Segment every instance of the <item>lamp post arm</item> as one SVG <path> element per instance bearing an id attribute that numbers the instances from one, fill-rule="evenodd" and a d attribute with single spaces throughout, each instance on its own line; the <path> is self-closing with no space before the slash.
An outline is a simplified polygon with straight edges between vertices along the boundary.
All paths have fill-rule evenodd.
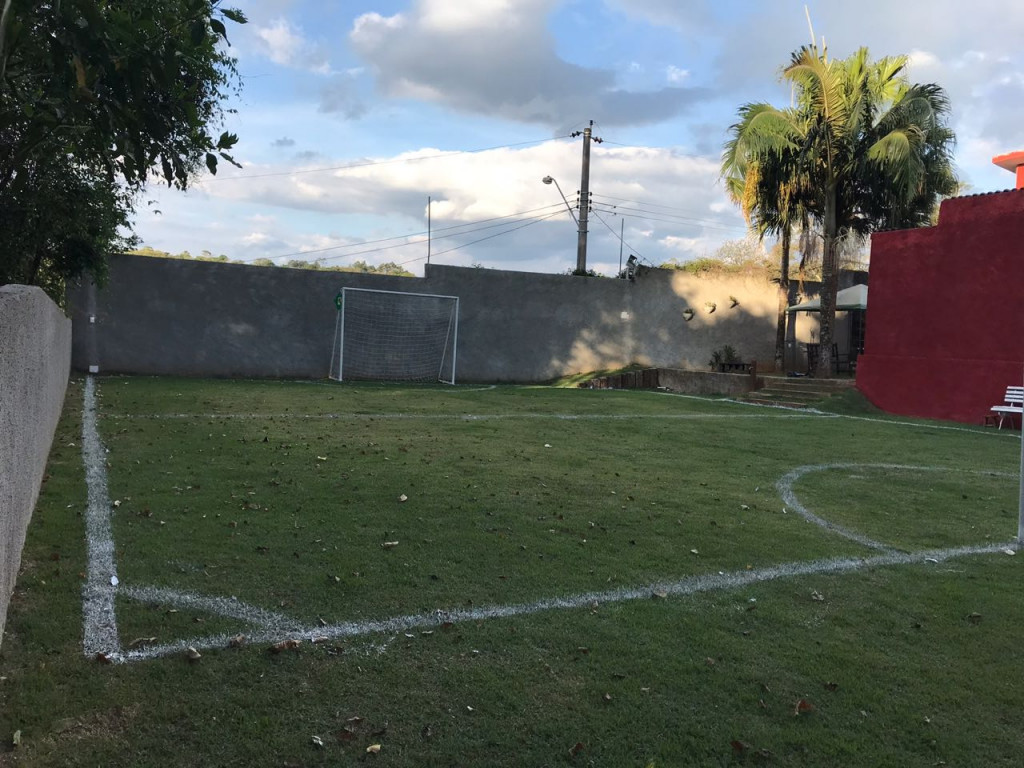
<path id="1" fill-rule="evenodd" d="M 579 221 L 576 215 L 563 192 L 562 191 L 556 179 L 549 177 L 555 185 L 563 199 L 563 200 L 574 222 L 577 226 L 577 230 L 579 227 Z"/>

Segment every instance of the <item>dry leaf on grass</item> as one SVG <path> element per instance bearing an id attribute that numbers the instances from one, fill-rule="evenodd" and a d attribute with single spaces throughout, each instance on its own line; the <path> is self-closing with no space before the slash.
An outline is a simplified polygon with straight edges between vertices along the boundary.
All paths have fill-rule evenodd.
<path id="1" fill-rule="evenodd" d="M 569 757 L 572 758 L 579 754 L 585 749 L 585 745 L 581 742 L 577 742 L 574 746 L 569 749 Z"/>
<path id="2" fill-rule="evenodd" d="M 233 637 L 229 640 L 229 647 L 236 648 L 243 647 L 247 640 L 246 636 L 240 634 Z"/>
<path id="3" fill-rule="evenodd" d="M 381 749 L 381 744 L 373 744 L 366 748 L 366 754 L 379 754 Z"/>
<path id="4" fill-rule="evenodd" d="M 324 747 L 324 742 L 320 736 L 315 735 L 311 737 L 312 744 L 317 747 L 322 748 Z"/>
<path id="5" fill-rule="evenodd" d="M 297 649 L 301 644 L 299 640 L 293 638 L 289 638 L 273 645 L 269 649 L 270 653 L 278 654 L 285 651 Z"/>
<path id="6" fill-rule="evenodd" d="M 158 639 L 155 637 L 141 637 L 133 640 L 128 644 L 128 648 L 133 649 L 147 645 L 155 642 Z"/>
<path id="7" fill-rule="evenodd" d="M 386 541 L 381 544 L 382 549 L 390 549 L 399 545 L 399 541 Z"/>
<path id="8" fill-rule="evenodd" d="M 186 650 L 185 654 L 187 659 L 193 662 L 199 661 L 201 658 L 201 654 L 195 647 L 189 646 Z"/>

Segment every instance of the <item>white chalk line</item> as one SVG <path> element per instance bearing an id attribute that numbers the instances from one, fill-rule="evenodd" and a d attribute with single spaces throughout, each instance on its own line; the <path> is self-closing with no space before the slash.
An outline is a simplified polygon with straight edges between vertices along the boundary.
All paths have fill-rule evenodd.
<path id="1" fill-rule="evenodd" d="M 107 487 L 106 453 L 97 428 L 97 408 L 94 376 L 86 377 L 83 399 L 82 432 L 82 455 L 87 487 L 87 504 L 85 516 L 87 551 L 87 578 L 83 588 L 83 651 L 89 657 L 101 652 L 112 657 L 120 652 L 120 645 L 116 622 L 114 599 L 116 576 L 113 539 L 110 520 L 112 507 Z"/>
<path id="2" fill-rule="evenodd" d="M 247 624 L 278 633 L 294 631 L 301 625 L 295 620 L 278 613 L 245 603 L 234 597 L 213 597 L 196 595 L 165 588 L 120 586 L 117 595 L 138 601 L 200 611 L 241 621 Z"/>
<path id="3" fill-rule="evenodd" d="M 777 487 L 784 502 L 808 521 L 869 548 L 881 550 L 882 554 L 867 558 L 832 558 L 808 562 L 796 562 L 747 571 L 699 575 L 678 580 L 571 596 L 543 599 L 535 602 L 455 611 L 435 611 L 429 614 L 408 615 L 373 621 L 285 628 L 292 620 L 231 599 L 208 598 L 167 590 L 123 588 L 119 591 L 127 597 L 152 602 L 166 602 L 238 619 L 256 627 L 257 631 L 247 637 L 247 642 L 261 644 L 289 638 L 310 641 L 346 639 L 374 634 L 393 634 L 445 624 L 529 615 L 549 610 L 570 609 L 649 598 L 654 594 L 685 596 L 716 590 L 732 589 L 759 582 L 799 576 L 850 572 L 865 568 L 928 562 L 936 563 L 963 556 L 996 553 L 1018 548 L 1014 541 L 1001 544 L 933 550 L 913 553 L 901 552 L 815 515 L 803 506 L 792 489 L 795 482 L 809 473 L 834 469 L 879 469 L 934 472 L 958 471 L 991 476 L 1014 477 L 1012 473 L 982 470 L 888 464 L 831 463 L 799 467 L 778 480 Z M 130 651 L 120 660 L 131 661 L 151 659 L 183 652 L 188 647 L 209 650 L 228 647 L 234 637 L 226 634 L 203 638 L 194 638 Z"/>
<path id="4" fill-rule="evenodd" d="M 1014 474 L 995 471 L 971 470 L 953 467 L 935 467 L 904 465 L 884 463 L 829 463 L 823 464 L 801 466 L 784 475 L 775 485 L 784 504 L 808 521 L 869 548 L 890 552 L 896 551 L 889 546 L 818 516 L 803 506 L 792 488 L 796 482 L 807 474 L 835 469 L 882 469 L 902 471 L 941 472 L 954 472 L 1014 478 Z"/>
<path id="5" fill-rule="evenodd" d="M 1015 542 L 1000 544 L 924 551 L 912 553 L 890 552 L 866 558 L 833 558 L 783 564 L 764 568 L 713 574 L 703 574 L 669 582 L 656 582 L 641 586 L 544 599 L 534 602 L 399 616 L 386 619 L 361 622 L 347 622 L 326 626 L 303 627 L 290 632 L 284 638 L 279 632 L 263 629 L 246 636 L 246 643 L 260 645 L 288 638 L 305 641 L 338 640 L 377 634 L 396 634 L 418 629 L 442 627 L 451 624 L 527 616 L 551 610 L 570 610 L 652 598 L 656 595 L 683 597 L 718 590 L 731 590 L 767 581 L 804 576 L 846 573 L 872 568 L 923 563 L 938 563 L 969 556 L 998 553 L 1017 546 Z M 203 651 L 228 648 L 234 636 L 225 634 L 202 638 L 188 639 L 127 651 L 118 661 L 139 661 L 183 653 L 189 646 Z"/>
<path id="6" fill-rule="evenodd" d="M 834 413 L 813 408 L 809 408 L 761 403 L 755 403 L 729 398 L 724 398 L 659 391 L 643 390 L 630 390 L 714 403 L 726 403 L 751 408 L 772 409 L 799 412 L 815 415 L 824 418 L 847 419 L 881 424 L 924 429 L 934 429 L 980 435 L 997 435 L 1021 439 L 1021 435 L 1008 430 L 1004 436 L 1002 430 L 994 430 L 981 427 L 955 426 L 935 424 L 931 422 L 909 422 L 886 418 Z"/>
<path id="7" fill-rule="evenodd" d="M 390 413 L 371 414 L 363 413 L 296 414 L 290 413 L 264 414 L 215 413 L 199 414 L 179 413 L 157 414 L 105 414 L 102 418 L 113 420 L 217 420 L 229 421 L 238 420 L 301 420 L 311 421 L 322 420 L 409 420 L 442 421 L 529 420 L 549 419 L 570 421 L 607 420 L 679 420 L 793 418 L 817 418 L 820 414 L 796 411 L 788 414 L 771 414 L 702 413 L 682 414 L 570 414 L 560 413 L 440 414 Z"/>

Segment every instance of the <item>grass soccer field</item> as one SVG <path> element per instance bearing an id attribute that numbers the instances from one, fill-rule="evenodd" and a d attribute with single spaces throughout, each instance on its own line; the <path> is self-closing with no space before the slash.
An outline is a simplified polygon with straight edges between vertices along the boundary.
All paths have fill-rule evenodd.
<path id="1" fill-rule="evenodd" d="M 1019 435 L 922 421 L 770 408 L 662 393 L 525 387 L 442 387 L 104 377 L 73 380 L 29 538 L 0 656 L 0 765 L 304 766 L 367 763 L 398 766 L 1017 765 L 1024 745 L 1016 653 L 1024 614 L 1016 546 Z"/>

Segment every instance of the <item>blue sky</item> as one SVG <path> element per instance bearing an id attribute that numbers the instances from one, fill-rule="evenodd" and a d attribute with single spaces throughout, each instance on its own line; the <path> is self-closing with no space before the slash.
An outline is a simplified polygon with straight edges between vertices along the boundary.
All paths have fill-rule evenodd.
<path id="1" fill-rule="evenodd" d="M 618 263 L 622 225 L 626 250 L 654 264 L 711 255 L 724 240 L 743 237 L 746 228 L 717 180 L 721 146 L 741 104 L 752 101 L 789 102 L 778 73 L 792 51 L 811 40 L 802 0 L 418 0 L 317 2 L 313 0 L 235 0 L 250 22 L 228 29 L 243 85 L 224 126 L 241 137 L 235 154 L 243 169 L 223 165 L 217 178 L 204 177 L 187 193 L 153 186 L 136 218 L 136 231 L 145 244 L 162 250 L 223 253 L 234 259 L 323 259 L 326 264 L 399 262 L 418 275 L 426 259 L 427 199 L 432 198 L 432 262 L 561 273 L 575 265 L 576 229 L 555 187 L 539 181 L 552 174 L 572 203 L 579 187 L 581 140 L 567 135 L 595 121 L 591 176 L 596 215 L 591 221 L 588 266 L 613 275 Z M 1024 4 L 1016 0 L 904 0 L 822 0 L 807 3 L 815 33 L 840 58 L 865 44 L 874 55 L 910 54 L 910 78 L 945 86 L 952 102 L 959 174 L 977 193 L 1013 187 L 1013 176 L 991 165 L 991 156 L 1024 148 L 1024 51 Z"/>

